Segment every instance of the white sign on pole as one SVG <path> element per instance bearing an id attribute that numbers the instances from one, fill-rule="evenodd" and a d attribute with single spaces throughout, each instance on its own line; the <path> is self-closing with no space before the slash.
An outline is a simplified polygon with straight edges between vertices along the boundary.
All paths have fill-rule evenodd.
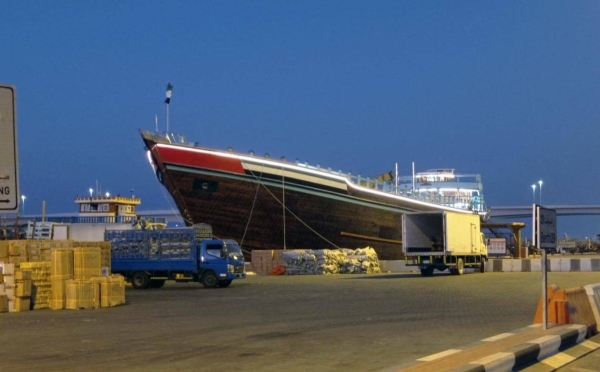
<path id="1" fill-rule="evenodd" d="M 557 238 L 557 234 L 556 211 L 554 210 L 541 207 L 538 207 L 537 230 L 538 246 L 543 249 L 556 249 Z"/>
<path id="2" fill-rule="evenodd" d="M 17 171 L 18 167 L 16 137 L 16 111 L 15 86 L 0 85 L 0 210 L 11 211 L 17 210 L 18 206 L 18 176 Z"/>
<path id="3" fill-rule="evenodd" d="M 506 255 L 506 239 L 504 238 L 490 238 L 489 237 L 487 246 L 488 254 L 489 255 Z"/>

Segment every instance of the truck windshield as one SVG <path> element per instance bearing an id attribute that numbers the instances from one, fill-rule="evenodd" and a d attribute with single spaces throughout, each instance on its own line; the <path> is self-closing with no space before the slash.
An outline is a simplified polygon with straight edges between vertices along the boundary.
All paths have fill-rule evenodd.
<path id="1" fill-rule="evenodd" d="M 242 254 L 241 249 L 235 240 L 224 240 L 225 251 L 228 253 L 237 253 Z"/>

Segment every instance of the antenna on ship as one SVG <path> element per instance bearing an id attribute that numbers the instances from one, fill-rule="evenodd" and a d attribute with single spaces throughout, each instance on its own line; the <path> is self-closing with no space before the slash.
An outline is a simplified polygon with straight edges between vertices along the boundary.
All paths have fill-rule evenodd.
<path id="1" fill-rule="evenodd" d="M 158 115 L 155 115 L 155 131 L 158 132 Z"/>
<path id="2" fill-rule="evenodd" d="M 395 193 L 398 194 L 398 164 L 396 161 L 395 166 Z"/>
<path id="3" fill-rule="evenodd" d="M 166 103 L 167 107 L 167 114 L 166 118 L 167 122 L 167 133 L 169 133 L 169 110 L 172 93 L 173 87 L 169 81 L 166 90 L 166 98 L 164 102 Z"/>
<path id="4" fill-rule="evenodd" d="M 415 191 L 415 164 L 416 163 L 412 162 L 412 186 L 413 194 Z"/>

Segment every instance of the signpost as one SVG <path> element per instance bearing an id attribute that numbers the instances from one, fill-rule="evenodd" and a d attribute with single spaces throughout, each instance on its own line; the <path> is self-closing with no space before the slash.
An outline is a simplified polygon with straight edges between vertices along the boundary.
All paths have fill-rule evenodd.
<path id="1" fill-rule="evenodd" d="M 544 208 L 535 204 L 533 206 L 533 219 L 532 223 L 533 227 L 533 235 L 536 246 L 542 250 L 542 264 L 543 308 L 543 328 L 547 330 L 548 324 L 547 303 L 548 299 L 547 288 L 547 250 L 552 249 L 556 252 L 556 244 L 557 240 L 556 235 L 556 211 L 551 209 Z"/>
<path id="2" fill-rule="evenodd" d="M 18 207 L 18 176 L 17 172 L 18 166 L 16 138 L 16 110 L 15 87 L 0 84 L 0 211 L 16 211 Z"/>

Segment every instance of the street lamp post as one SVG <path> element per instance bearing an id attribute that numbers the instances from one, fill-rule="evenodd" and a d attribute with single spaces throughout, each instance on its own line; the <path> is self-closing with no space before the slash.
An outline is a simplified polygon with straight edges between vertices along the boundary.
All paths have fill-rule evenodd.
<path id="1" fill-rule="evenodd" d="M 533 184 L 530 186 L 532 187 L 533 195 L 533 204 L 535 204 L 535 194 L 536 186 L 537 185 Z"/>
<path id="2" fill-rule="evenodd" d="M 22 205 L 22 213 L 24 216 L 25 212 L 25 201 L 26 197 L 25 195 L 21 195 Z"/>
<path id="3" fill-rule="evenodd" d="M 542 186 L 543 182 L 544 181 L 540 180 L 538 182 L 540 190 L 540 205 L 542 205 Z"/>

